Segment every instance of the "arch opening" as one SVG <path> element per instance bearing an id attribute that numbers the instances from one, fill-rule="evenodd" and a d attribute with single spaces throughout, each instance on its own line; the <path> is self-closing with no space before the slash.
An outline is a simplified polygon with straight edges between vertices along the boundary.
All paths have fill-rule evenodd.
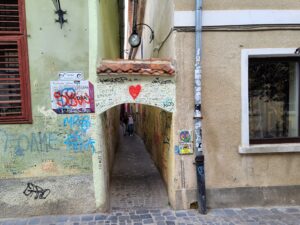
<path id="1" fill-rule="evenodd" d="M 172 139 L 171 135 L 172 131 L 172 113 L 166 111 L 157 107 L 141 104 L 125 103 L 111 108 L 100 115 L 103 125 L 103 139 L 105 144 L 107 180 L 110 194 L 107 197 L 111 210 L 123 209 L 158 208 L 165 208 L 169 206 L 169 202 L 168 197 L 170 181 L 170 171 L 172 170 L 173 160 L 172 152 L 170 149 Z M 133 133 L 131 136 L 129 126 L 130 122 L 129 115 L 131 115 L 134 125 Z"/>

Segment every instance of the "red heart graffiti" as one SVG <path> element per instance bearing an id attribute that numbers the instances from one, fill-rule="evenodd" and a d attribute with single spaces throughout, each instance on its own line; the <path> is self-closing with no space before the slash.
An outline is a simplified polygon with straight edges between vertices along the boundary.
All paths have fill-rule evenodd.
<path id="1" fill-rule="evenodd" d="M 141 85 L 137 85 L 135 86 L 131 85 L 129 88 L 129 92 L 133 99 L 135 100 L 139 94 L 141 90 Z"/>

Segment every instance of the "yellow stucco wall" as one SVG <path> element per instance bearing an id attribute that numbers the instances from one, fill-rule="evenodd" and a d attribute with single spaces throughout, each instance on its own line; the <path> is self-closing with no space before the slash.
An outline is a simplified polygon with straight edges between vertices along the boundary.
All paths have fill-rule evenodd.
<path id="1" fill-rule="evenodd" d="M 174 115 L 174 140 L 178 140 L 178 131 L 182 129 L 194 130 L 194 118 L 193 120 L 194 112 L 194 53 L 194 33 L 183 33 L 175 32 L 175 46 L 177 46 L 176 50 L 177 74 L 177 84 L 176 89 L 177 109 Z M 176 156 L 176 173 L 174 173 L 179 175 L 176 181 L 176 189 L 193 189 L 197 188 L 196 174 L 196 170 L 194 164 L 195 155 L 186 155 L 182 156 Z"/>
<path id="2" fill-rule="evenodd" d="M 299 44 L 299 31 L 227 32 L 212 32 L 204 31 L 203 35 L 202 80 L 203 139 L 205 160 L 206 185 L 207 189 L 220 188 L 252 187 L 269 186 L 300 185 L 297 170 L 300 166 L 299 153 L 250 155 L 241 155 L 238 151 L 241 140 L 241 50 L 245 48 L 296 48 Z M 173 10 L 195 10 L 195 0 L 182 1 L 178 0 L 161 2 L 155 1 L 147 1 L 146 13 L 144 22 L 150 25 L 155 30 L 155 40 L 149 45 L 149 29 L 145 28 L 143 50 L 138 50 L 137 58 L 147 58 L 152 57 L 171 58 L 176 61 L 176 109 L 172 117 L 172 129 L 170 137 L 173 140 L 168 158 L 168 188 L 170 201 L 173 207 L 189 207 L 189 201 L 196 199 L 195 189 L 197 189 L 196 172 L 194 164 L 195 154 L 182 156 L 174 154 L 174 148 L 178 143 L 178 131 L 182 129 L 194 130 L 194 74 L 195 52 L 195 32 L 181 32 L 173 31 L 163 45 L 164 38 L 173 25 Z M 300 9 L 299 1 L 259 1 L 241 0 L 221 1 L 214 0 L 210 1 L 203 1 L 203 10 L 253 9 Z M 162 157 L 159 152 L 159 145 L 155 144 L 155 128 L 147 129 L 151 137 L 150 141 L 146 139 L 154 160 L 160 165 L 158 158 Z M 159 110 L 145 106 L 145 110 L 149 116 L 148 120 L 157 127 L 159 123 Z M 180 195 L 182 200 L 176 199 Z"/>
<path id="3" fill-rule="evenodd" d="M 149 152 L 155 164 L 159 170 L 166 185 L 168 184 L 169 178 L 169 171 L 170 169 L 169 160 L 171 152 L 171 139 L 170 135 L 171 133 L 172 117 L 172 113 L 170 113 L 155 107 L 143 105 L 141 105 L 139 113 L 135 114 L 137 130 L 140 136 L 144 141 L 146 148 Z"/>
<path id="4" fill-rule="evenodd" d="M 238 147 L 241 143 L 241 101 L 241 51 L 244 47 L 248 49 L 255 48 L 295 48 L 300 44 L 297 38 L 300 34 L 300 31 L 270 31 L 266 32 L 205 32 L 203 44 L 203 86 L 203 114 L 204 118 L 203 127 L 203 135 L 206 163 L 207 188 L 218 187 L 261 186 L 300 185 L 300 175 L 298 171 L 300 167 L 300 155 L 296 153 L 255 155 L 240 155 L 238 152 Z"/>
<path id="5" fill-rule="evenodd" d="M 149 44 L 149 38 L 150 35 L 148 27 L 144 27 L 143 32 L 143 46 L 140 46 L 137 52 L 136 58 L 152 58 L 175 59 L 175 51 L 174 32 L 170 32 L 173 25 L 174 2 L 171 0 L 164 1 L 156 0 L 146 1 L 144 21 L 147 24 L 154 30 L 155 36 L 154 40 Z M 175 194 L 177 187 L 176 183 L 178 182 L 180 174 L 175 167 L 177 166 L 181 167 L 175 163 L 174 145 L 173 141 L 177 133 L 173 128 L 175 123 L 176 123 L 172 115 L 170 135 L 170 146 L 162 143 L 164 133 L 166 133 L 161 120 L 162 112 L 160 109 L 156 109 L 152 107 L 144 107 L 143 110 L 145 110 L 148 115 L 149 120 L 154 122 L 155 126 L 152 129 L 148 128 L 150 138 L 147 145 L 148 149 L 152 152 L 152 156 L 158 167 L 166 184 L 170 203 L 175 206 L 176 199 Z M 155 143 L 155 130 L 158 135 L 156 138 L 160 143 Z M 148 127 L 154 126 L 150 122 Z M 144 127 L 146 127 L 147 122 L 145 121 Z"/>
<path id="6" fill-rule="evenodd" d="M 239 10 L 246 9 L 244 10 L 251 9 L 298 9 L 300 8 L 300 4 L 298 1 L 292 0 L 274 0 L 270 1 L 250 0 L 203 0 L 203 9 L 206 10 L 220 10 L 241 9 Z M 195 0 L 184 0 L 186 1 L 178 0 L 174 0 L 175 8 L 176 10 L 181 11 L 186 11 L 195 10 Z"/>

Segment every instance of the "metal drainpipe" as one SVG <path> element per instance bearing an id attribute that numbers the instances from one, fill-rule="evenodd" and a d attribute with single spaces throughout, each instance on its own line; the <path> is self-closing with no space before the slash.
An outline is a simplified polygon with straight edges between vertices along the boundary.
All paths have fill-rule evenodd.
<path id="1" fill-rule="evenodd" d="M 134 2 L 133 15 L 133 22 L 132 33 L 135 33 L 133 32 L 137 33 L 137 14 L 138 4 L 138 0 L 130 0 Z M 128 59 L 132 60 L 133 56 L 133 50 L 135 50 L 131 47 L 130 46 L 130 50 L 129 54 Z"/>
<path id="2" fill-rule="evenodd" d="M 197 176 L 198 192 L 198 200 L 199 212 L 202 214 L 206 214 L 206 202 L 205 183 L 204 162 L 204 158 L 202 144 L 202 120 L 201 105 L 202 101 L 201 96 L 201 63 L 202 51 L 201 47 L 202 43 L 202 0 L 196 0 L 195 19 L 195 41 L 196 45 L 195 58 L 195 100 L 194 125 L 195 133 L 195 146 L 196 156 L 195 160 Z"/>

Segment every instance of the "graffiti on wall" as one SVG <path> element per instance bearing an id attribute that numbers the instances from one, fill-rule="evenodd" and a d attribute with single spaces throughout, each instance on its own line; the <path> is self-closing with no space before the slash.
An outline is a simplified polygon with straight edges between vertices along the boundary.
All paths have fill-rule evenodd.
<path id="1" fill-rule="evenodd" d="M 27 187 L 26 188 L 23 192 L 24 195 L 26 196 L 33 197 L 31 196 L 35 195 L 34 198 L 35 200 L 40 199 L 46 199 L 50 193 L 50 190 L 48 189 L 44 189 L 32 183 L 27 183 Z"/>
<path id="2" fill-rule="evenodd" d="M 97 85 L 97 92 L 95 98 L 97 112 L 101 113 L 114 106 L 124 103 L 136 103 L 150 105 L 158 107 L 163 109 L 169 112 L 174 112 L 175 108 L 175 82 L 173 78 L 164 77 L 154 78 L 148 77 L 144 77 L 136 75 L 129 78 L 123 77 L 102 77 L 98 80 Z"/>
<path id="3" fill-rule="evenodd" d="M 68 129 L 68 133 L 64 141 L 64 143 L 69 151 L 78 152 L 86 151 L 90 151 L 95 154 L 95 139 L 91 138 L 88 132 L 90 127 L 91 127 L 91 122 L 89 114 L 84 116 L 80 115 L 73 115 L 75 116 L 70 116 L 65 118 L 63 122 L 63 126 L 67 131 Z"/>
<path id="4" fill-rule="evenodd" d="M 95 112 L 94 95 L 94 89 L 92 84 L 88 81 L 84 80 L 85 81 L 51 81 L 51 100 L 52 108 L 56 113 L 61 114 L 87 113 L 91 113 Z"/>
<path id="5" fill-rule="evenodd" d="M 26 151 L 35 152 L 46 152 L 54 150 L 58 150 L 57 146 L 57 142 L 58 136 L 61 134 L 54 132 L 33 132 L 28 134 L 24 133 L 11 133 L 3 129 L 0 129 L 0 139 L 4 147 L 3 149 L 5 153 L 7 151 L 10 149 L 14 149 L 15 155 L 20 156 L 24 156 L 24 155 Z"/>
<path id="6" fill-rule="evenodd" d="M 162 132 L 163 138 L 163 144 L 168 146 L 168 151 L 169 153 L 170 145 L 170 136 L 171 124 L 172 116 L 171 114 L 164 111 L 161 111 L 160 114 L 160 123 L 161 123 L 163 128 Z"/>
<path id="7" fill-rule="evenodd" d="M 77 117 L 70 119 L 65 119 L 65 116 L 59 116 L 54 119 L 51 117 L 46 120 L 47 124 L 44 123 L 44 119 L 43 117 L 35 119 L 35 129 L 28 128 L 28 126 L 22 127 L 16 129 L 0 128 L 0 166 L 0 179 L 5 178 L 12 178 L 16 176 L 24 177 L 41 176 L 52 174 L 72 174 L 90 172 L 92 167 L 91 162 L 86 159 L 90 159 L 91 151 L 85 151 L 75 154 L 70 145 L 70 151 L 67 151 L 67 146 L 63 143 L 67 141 L 68 134 L 72 134 L 70 127 L 74 130 L 79 126 L 83 133 L 87 133 L 90 126 L 91 121 L 85 118 L 80 120 L 76 119 Z M 79 145 L 78 149 L 93 148 L 93 140 L 88 137 L 86 139 L 87 143 Z"/>
<path id="8" fill-rule="evenodd" d="M 141 90 L 141 85 L 137 84 L 139 85 L 134 86 L 134 85 L 129 86 L 129 92 L 133 99 L 136 99 L 138 96 Z"/>

